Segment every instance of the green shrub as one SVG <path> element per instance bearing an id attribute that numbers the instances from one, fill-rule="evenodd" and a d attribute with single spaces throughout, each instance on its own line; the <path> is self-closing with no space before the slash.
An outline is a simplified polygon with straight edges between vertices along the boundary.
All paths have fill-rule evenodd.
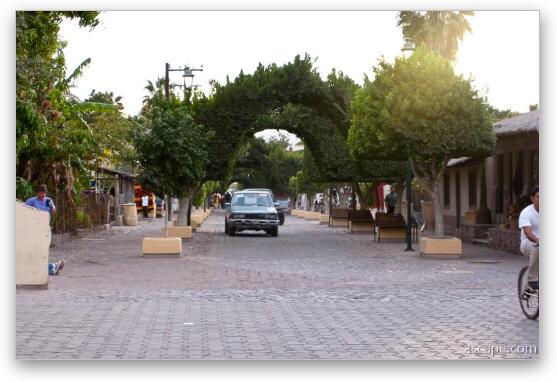
<path id="1" fill-rule="evenodd" d="M 33 196 L 33 187 L 31 183 L 20 177 L 16 177 L 16 198 L 19 200 L 24 201 Z"/>

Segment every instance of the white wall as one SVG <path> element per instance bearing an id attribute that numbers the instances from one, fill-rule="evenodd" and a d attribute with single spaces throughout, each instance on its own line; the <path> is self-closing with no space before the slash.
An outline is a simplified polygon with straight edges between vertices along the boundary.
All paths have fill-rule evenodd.
<path id="1" fill-rule="evenodd" d="M 15 240 L 16 256 L 16 285 L 37 286 L 46 286 L 48 282 L 48 267 L 49 247 L 50 243 L 49 236 L 50 229 L 49 224 L 49 213 L 27 206 L 16 200 L 16 236 Z"/>

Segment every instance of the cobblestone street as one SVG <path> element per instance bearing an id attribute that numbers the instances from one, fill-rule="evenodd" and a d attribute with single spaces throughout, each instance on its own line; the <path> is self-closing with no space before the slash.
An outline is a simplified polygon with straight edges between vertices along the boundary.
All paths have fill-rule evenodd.
<path id="1" fill-rule="evenodd" d="M 289 216 L 276 238 L 257 233 L 241 233 L 234 237 L 224 236 L 224 212 L 217 209 L 190 240 L 184 240 L 182 258 L 144 258 L 140 257 L 142 236 L 160 236 L 163 222 L 140 221 L 138 226 L 125 226 L 94 233 L 51 250 L 50 258 L 67 260 L 61 275 L 50 277 L 48 290 L 18 289 L 16 299 L 16 358 L 21 359 L 470 359 L 537 358 L 540 354 L 530 354 L 525 347 L 538 346 L 538 322 L 526 319 L 520 309 L 516 295 L 516 280 L 519 269 L 528 262 L 526 258 L 476 246 L 465 245 L 462 258 L 457 260 L 423 259 L 416 253 L 404 252 L 405 245 L 402 241 L 375 243 L 368 234 L 348 234 L 344 230 Z"/>

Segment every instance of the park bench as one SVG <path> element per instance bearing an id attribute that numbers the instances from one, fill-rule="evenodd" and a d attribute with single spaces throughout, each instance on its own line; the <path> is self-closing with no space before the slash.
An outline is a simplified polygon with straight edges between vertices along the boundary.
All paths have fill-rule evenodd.
<path id="1" fill-rule="evenodd" d="M 398 214 L 393 215 L 385 213 L 378 212 L 375 217 L 375 224 L 377 228 L 377 241 L 380 242 L 381 238 L 388 239 L 406 239 L 406 223 L 402 215 Z M 412 240 L 417 243 L 418 240 L 418 228 L 415 223 L 411 225 L 412 233 Z"/>
<path id="2" fill-rule="evenodd" d="M 359 232 L 373 232 L 375 241 L 375 221 L 371 213 L 371 211 L 366 209 L 367 210 L 359 210 L 349 211 L 349 222 L 348 229 L 350 233 Z"/>
<path id="3" fill-rule="evenodd" d="M 342 226 L 343 227 L 348 227 L 349 210 L 345 208 L 332 208 L 330 212 L 329 226 L 334 227 Z"/>

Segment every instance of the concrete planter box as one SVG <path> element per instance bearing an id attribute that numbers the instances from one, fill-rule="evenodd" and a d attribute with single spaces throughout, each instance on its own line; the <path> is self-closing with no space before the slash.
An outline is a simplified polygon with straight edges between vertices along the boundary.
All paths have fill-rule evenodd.
<path id="1" fill-rule="evenodd" d="M 192 229 L 194 233 L 196 229 L 200 223 L 194 219 L 194 218 L 192 215 L 191 222 L 191 229 Z M 176 220 L 175 218 L 172 222 L 172 226 L 176 226 Z"/>
<path id="2" fill-rule="evenodd" d="M 145 257 L 180 257 L 182 248 L 182 242 L 181 238 L 177 237 L 144 237 L 142 244 L 142 255 Z"/>
<path id="3" fill-rule="evenodd" d="M 297 214 L 298 217 L 306 219 L 305 218 L 308 211 L 303 210 L 299 210 Z"/>
<path id="4" fill-rule="evenodd" d="M 192 237 L 192 227 L 186 226 L 168 226 L 167 229 L 167 237 L 177 237 L 187 239 L 191 239 Z"/>
<path id="5" fill-rule="evenodd" d="M 307 211 L 306 212 L 304 218 L 307 220 L 319 220 L 321 215 L 319 212 Z"/>
<path id="6" fill-rule="evenodd" d="M 201 219 L 197 218 L 193 216 L 191 218 L 191 225 L 192 229 L 195 229 L 202 225 L 202 223 Z"/>
<path id="7" fill-rule="evenodd" d="M 462 251 L 462 241 L 457 238 L 445 238 L 441 239 L 431 238 L 420 238 L 420 257 L 441 258 L 451 258 L 457 259 L 461 257 Z"/>

